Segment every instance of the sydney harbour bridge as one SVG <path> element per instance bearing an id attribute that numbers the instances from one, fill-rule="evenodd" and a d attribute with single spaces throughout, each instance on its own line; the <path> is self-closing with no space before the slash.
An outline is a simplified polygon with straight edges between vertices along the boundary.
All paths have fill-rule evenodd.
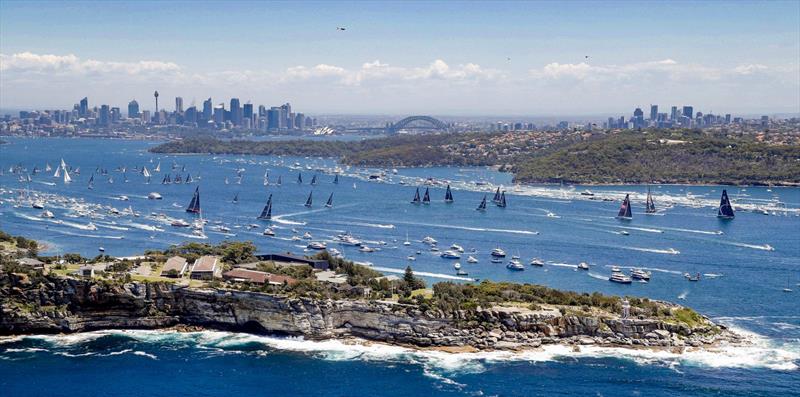
<path id="1" fill-rule="evenodd" d="M 402 131 L 415 132 L 426 132 L 431 131 L 446 132 L 451 130 L 451 126 L 444 122 L 430 116 L 420 115 L 406 117 L 394 123 L 387 123 L 385 127 L 373 127 L 349 129 L 351 131 L 369 132 L 395 134 Z"/>

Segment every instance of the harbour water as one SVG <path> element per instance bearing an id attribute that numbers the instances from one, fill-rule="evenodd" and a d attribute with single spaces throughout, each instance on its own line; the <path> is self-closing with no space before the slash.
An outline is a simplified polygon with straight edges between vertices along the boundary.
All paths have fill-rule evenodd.
<path id="1" fill-rule="evenodd" d="M 304 233 L 343 252 L 346 258 L 370 264 L 385 273 L 400 272 L 408 265 L 431 282 L 458 278 L 452 265 L 458 261 L 469 278 L 536 283 L 569 290 L 649 297 L 683 303 L 725 324 L 752 334 L 753 349 L 681 356 L 586 349 L 579 354 L 557 348 L 535 353 L 454 354 L 417 353 L 394 347 L 349 345 L 214 332 L 191 334 L 143 331 L 18 338 L 0 341 L 0 386 L 11 395 L 52 395 L 51 387 L 65 379 L 94 379 L 91 383 L 76 382 L 58 395 L 87 395 L 89 384 L 113 395 L 235 394 L 356 395 L 433 395 L 792 395 L 800 384 L 800 189 L 779 187 L 651 186 L 659 214 L 644 215 L 645 186 L 511 186 L 510 175 L 483 168 L 424 168 L 389 170 L 377 182 L 368 178 L 382 170 L 342 167 L 330 159 L 249 156 L 157 155 L 146 152 L 155 143 L 138 141 L 4 138 L 10 143 L 0 146 L 0 229 L 46 242 L 49 255 L 76 252 L 93 257 L 102 246 L 108 255 L 125 256 L 186 241 L 215 243 L 227 239 L 252 241 L 264 252 L 303 252 L 309 240 L 292 240 Z M 184 209 L 199 185 L 203 218 L 207 220 L 203 237 L 169 225 L 173 219 L 194 220 Z M 652 272 L 650 283 L 616 284 L 608 281 L 612 265 L 623 269 L 642 268 Z M 718 220 L 715 206 L 724 187 L 741 210 L 733 221 Z M 522 259 L 526 271 L 509 272 L 504 263 L 491 263 L 489 253 L 498 246 Z M 466 249 L 460 260 L 444 259 L 420 241 L 428 235 L 437 240 L 441 251 L 455 243 Z M 474 211 L 485 194 L 491 198 L 498 185 L 505 189 L 509 207 Z M 333 235 L 349 233 L 377 250 L 368 254 L 336 242 Z M 614 219 L 624 193 L 631 193 L 634 208 L 631 222 Z M 51 175 L 62 158 L 71 168 L 81 167 L 69 185 Z M 48 162 L 54 169 L 23 182 L 9 168 L 43 169 Z M 431 189 L 431 205 L 410 205 L 416 187 Z M 273 194 L 273 222 L 256 220 L 269 194 Z M 164 174 L 192 175 L 193 183 L 161 185 Z M 46 220 L 30 203 L 40 200 L 55 217 Z M 97 168 L 109 169 L 108 176 L 94 175 L 94 189 L 88 189 L 88 179 Z M 153 174 L 150 184 L 132 168 L 144 166 Z M 446 183 L 452 185 L 455 203 L 443 203 Z M 701 282 L 687 282 L 684 273 L 701 274 Z M 273 224 L 276 237 L 262 236 L 263 229 Z M 542 258 L 544 267 L 527 266 L 532 258 Z M 311 191 L 315 202 L 310 209 L 303 205 Z M 142 378 L 162 377 L 165 382 L 138 382 Z M 159 192 L 163 200 L 147 200 L 149 192 Z M 589 272 L 575 268 L 580 261 L 590 264 Z M 323 206 L 331 192 L 334 196 L 332 209 Z M 340 167 L 339 184 L 332 184 L 336 167 Z M 116 170 L 127 166 L 127 178 Z M 308 184 L 316 173 L 318 184 Z M 479 263 L 465 261 L 471 254 Z M 127 214 L 128 206 L 140 216 Z M 402 381 L 403 390 L 391 387 Z"/>

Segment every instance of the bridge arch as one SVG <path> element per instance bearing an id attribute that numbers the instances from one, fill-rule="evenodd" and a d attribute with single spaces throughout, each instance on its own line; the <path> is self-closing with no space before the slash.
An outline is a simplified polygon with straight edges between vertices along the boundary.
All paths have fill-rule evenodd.
<path id="1" fill-rule="evenodd" d="M 417 121 L 421 121 L 426 123 L 435 129 L 444 130 L 448 130 L 448 125 L 445 123 L 439 120 L 429 116 L 417 115 L 419 116 L 413 116 L 407 117 L 397 122 L 390 125 L 387 129 L 390 133 L 395 133 L 403 129 L 410 124 Z"/>

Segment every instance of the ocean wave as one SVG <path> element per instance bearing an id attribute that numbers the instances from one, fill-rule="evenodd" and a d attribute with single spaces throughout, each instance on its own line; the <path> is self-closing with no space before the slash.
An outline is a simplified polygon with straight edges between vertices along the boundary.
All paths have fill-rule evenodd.
<path id="1" fill-rule="evenodd" d="M 687 348 L 682 354 L 665 350 L 637 349 L 595 346 L 581 346 L 578 351 L 567 345 L 546 345 L 541 348 L 517 352 L 501 351 L 452 353 L 434 350 L 421 350 L 354 339 L 340 340 L 308 341 L 300 337 L 278 337 L 219 331 L 206 331 L 185 333 L 168 330 L 136 330 L 102 331 L 65 335 L 38 335 L 21 337 L 14 340 L 33 339 L 43 341 L 55 348 L 69 348 L 89 343 L 103 337 L 119 337 L 142 343 L 171 345 L 179 347 L 194 347 L 215 350 L 221 349 L 233 354 L 260 352 L 274 350 L 303 353 L 321 359 L 333 361 L 348 361 L 352 360 L 414 363 L 423 365 L 434 378 L 444 377 L 441 373 L 475 373 L 484 371 L 487 364 L 506 361 L 518 361 L 537 362 L 556 361 L 566 358 L 619 358 L 631 360 L 641 365 L 690 366 L 721 368 L 764 368 L 781 371 L 797 371 L 800 352 L 792 346 L 776 346 L 769 340 L 757 334 L 734 327 L 734 331 L 745 337 L 750 344 L 743 346 L 725 344 L 705 349 Z M 109 356 L 131 354 L 158 360 L 156 355 L 141 350 L 123 349 L 106 353 L 58 351 L 52 353 L 66 357 Z M 50 352 L 55 349 L 31 348 L 17 350 L 35 353 Z"/>

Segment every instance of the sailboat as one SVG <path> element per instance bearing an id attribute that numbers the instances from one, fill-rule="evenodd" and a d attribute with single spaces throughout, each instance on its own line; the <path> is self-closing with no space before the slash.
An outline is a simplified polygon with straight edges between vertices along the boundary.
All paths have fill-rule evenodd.
<path id="1" fill-rule="evenodd" d="M 507 205 L 505 194 L 505 191 L 503 191 L 502 193 L 501 191 L 500 197 L 496 205 L 501 208 L 505 208 Z"/>
<path id="2" fill-rule="evenodd" d="M 151 178 L 151 173 L 149 171 L 146 166 L 144 166 L 142 171 L 142 175 L 149 180 L 150 176 Z"/>
<path id="3" fill-rule="evenodd" d="M 717 217 L 723 219 L 732 219 L 735 217 L 734 210 L 731 204 L 726 190 L 723 189 L 720 203 L 718 211 Z"/>
<path id="4" fill-rule="evenodd" d="M 421 201 L 420 197 L 419 188 L 417 188 L 413 199 L 410 203 L 419 205 Z"/>
<path id="5" fill-rule="evenodd" d="M 477 208 L 476 209 L 476 210 L 481 211 L 486 211 L 487 201 L 487 197 L 485 194 L 481 202 Z"/>
<path id="6" fill-rule="evenodd" d="M 623 220 L 628 220 L 632 219 L 632 215 L 630 203 L 629 194 L 626 195 L 622 203 L 617 216 L 615 218 Z"/>
<path id="7" fill-rule="evenodd" d="M 169 174 L 166 174 L 162 180 L 162 184 L 164 185 L 172 182 L 170 180 L 169 178 Z"/>
<path id="8" fill-rule="evenodd" d="M 334 179 L 333 182 L 334 184 L 338 184 L 339 182 L 339 176 L 340 175 L 336 174 Z"/>
<path id="9" fill-rule="evenodd" d="M 445 203 L 451 203 L 454 201 L 453 198 L 450 186 L 448 183 L 445 196 Z"/>
<path id="10" fill-rule="evenodd" d="M 160 167 L 161 165 L 160 160 L 157 165 L 154 169 L 154 172 L 160 172 Z"/>
<path id="11" fill-rule="evenodd" d="M 500 191 L 500 187 L 498 187 L 496 191 L 492 200 L 494 203 L 498 203 L 500 201 L 501 195 Z"/>
<path id="12" fill-rule="evenodd" d="M 93 189 L 94 175 L 95 174 L 92 174 L 88 182 L 88 189 Z"/>
<path id="13" fill-rule="evenodd" d="M 192 183 L 193 181 L 193 180 L 190 174 L 187 174 L 187 178 L 186 176 L 184 183 L 189 184 L 187 183 Z"/>
<path id="14" fill-rule="evenodd" d="M 224 180 L 224 184 L 227 185 L 229 184 L 229 179 L 226 177 Z"/>
<path id="15" fill-rule="evenodd" d="M 313 192 L 314 191 L 310 192 L 306 202 L 305 202 L 304 206 L 310 208 L 312 205 L 312 198 Z"/>
<path id="16" fill-rule="evenodd" d="M 261 213 L 258 217 L 258 219 L 265 220 L 270 220 L 271 218 L 272 206 L 272 194 L 270 194 L 268 198 L 267 204 L 266 204 Z"/>
<path id="17" fill-rule="evenodd" d="M 333 193 L 334 192 L 332 192 L 329 197 L 325 205 L 325 207 L 330 208 L 332 207 Z"/>
<path id="18" fill-rule="evenodd" d="M 277 182 L 277 185 L 280 186 L 282 185 L 282 177 L 279 175 Z"/>
<path id="19" fill-rule="evenodd" d="M 316 174 L 312 176 L 312 179 L 310 183 L 313 187 L 314 184 L 315 186 L 317 182 L 316 183 L 317 178 Z"/>
<path id="20" fill-rule="evenodd" d="M 61 167 L 57 167 L 55 172 L 53 176 L 54 178 L 58 178 L 61 177 Z"/>
<path id="21" fill-rule="evenodd" d="M 173 183 L 177 184 L 182 183 L 182 179 L 180 175 L 181 174 L 177 174 L 174 179 L 173 182 Z"/>
<path id="22" fill-rule="evenodd" d="M 63 182 L 66 184 L 71 183 L 72 180 L 68 172 L 65 167 L 63 177 Z"/>
<path id="23" fill-rule="evenodd" d="M 649 186 L 648 185 L 648 189 L 646 201 L 646 208 L 645 213 L 648 214 L 655 214 L 656 212 L 655 206 L 654 203 Z"/>
<path id="24" fill-rule="evenodd" d="M 52 167 L 48 164 L 50 163 L 46 163 L 45 172 L 48 172 L 52 170 Z"/>
<path id="25" fill-rule="evenodd" d="M 302 183 L 302 174 L 300 173 L 298 173 L 297 183 L 300 184 Z"/>
<path id="26" fill-rule="evenodd" d="M 422 199 L 422 203 L 429 206 L 430 202 L 429 187 L 428 189 L 427 186 L 424 195 Z"/>
<path id="27" fill-rule="evenodd" d="M 237 204 L 238 204 L 239 200 L 238 196 L 238 192 L 237 192 L 234 197 L 232 201 L 232 203 Z"/>
<path id="28" fill-rule="evenodd" d="M 186 212 L 195 213 L 199 213 L 200 211 L 200 201 L 199 186 L 197 186 L 195 191 L 191 200 L 187 208 L 186 207 Z"/>

